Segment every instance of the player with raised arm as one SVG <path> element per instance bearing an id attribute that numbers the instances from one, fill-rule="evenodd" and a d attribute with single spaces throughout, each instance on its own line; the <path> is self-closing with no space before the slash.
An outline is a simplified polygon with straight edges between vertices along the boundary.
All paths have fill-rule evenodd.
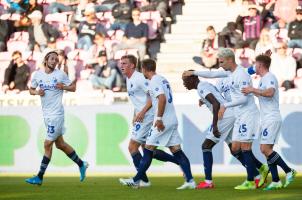
<path id="1" fill-rule="evenodd" d="M 234 52 L 231 49 L 225 48 L 220 49 L 218 54 L 220 66 L 227 71 L 207 72 L 193 72 L 193 74 L 207 78 L 228 77 L 228 87 L 230 91 L 231 100 L 221 105 L 218 115 L 221 120 L 226 109 L 233 107 L 236 119 L 235 121 L 232 138 L 232 152 L 241 152 L 247 171 L 247 180 L 240 185 L 236 186 L 235 189 L 244 190 L 254 189 L 258 186 L 255 183 L 255 178 L 258 174 L 257 167 L 261 175 L 258 185 L 260 187 L 264 184 L 269 170 L 267 166 L 262 164 L 259 160 L 256 159 L 251 149 L 253 140 L 257 139 L 259 130 L 259 112 L 252 95 L 243 95 L 241 91 L 242 88 L 252 85 L 252 80 L 243 67 L 236 64 Z M 192 72 L 188 72 L 184 75 L 192 75 Z"/>
<path id="2" fill-rule="evenodd" d="M 296 175 L 296 171 L 292 169 L 286 164 L 278 153 L 273 150 L 274 144 L 277 143 L 281 128 L 282 120 L 279 108 L 279 97 L 278 82 L 276 76 L 269 71 L 271 60 L 269 56 L 264 55 L 260 55 L 256 57 L 256 74 L 260 75 L 261 79 L 258 88 L 254 88 L 251 86 L 244 88 L 242 88 L 242 92 L 247 95 L 249 94 L 253 94 L 258 97 L 259 101 L 261 118 L 261 125 L 260 148 L 262 153 L 266 156 L 270 171 L 272 175 L 272 182 L 263 190 L 269 190 L 278 189 L 282 188 L 282 183 L 279 178 L 277 167 L 278 165 L 283 169 L 286 174 L 286 181 L 283 187 L 287 187 L 294 179 Z"/>
<path id="3" fill-rule="evenodd" d="M 35 176 L 31 178 L 26 179 L 27 184 L 28 183 L 37 185 L 41 185 L 43 180 L 43 176 L 50 161 L 51 160 L 53 144 L 55 143 L 56 147 L 62 151 L 79 166 L 80 174 L 80 180 L 81 182 L 85 179 L 86 175 L 86 170 L 88 166 L 88 163 L 80 159 L 73 148 L 68 144 L 64 141 L 63 137 L 64 131 L 64 110 L 62 102 L 63 90 L 74 92 L 76 89 L 76 85 L 70 81 L 67 75 L 63 71 L 56 69 L 58 62 L 58 53 L 55 51 L 51 51 L 45 55 L 43 62 L 45 69 L 37 71 L 34 75 L 31 82 L 31 87 L 29 91 L 31 95 L 39 95 L 41 98 L 42 109 L 46 128 L 47 129 L 46 138 L 44 142 L 44 155 L 41 164 L 39 173 Z"/>
<path id="4" fill-rule="evenodd" d="M 149 90 L 149 80 L 146 79 L 142 73 L 136 71 L 137 60 L 135 56 L 131 55 L 126 55 L 121 58 L 121 69 L 122 73 L 126 76 L 126 82 L 129 99 L 130 99 L 134 107 L 134 114 L 132 122 L 133 122 L 132 135 L 128 147 L 129 152 L 133 160 L 134 166 L 138 169 L 142 156 L 138 148 L 145 145 L 147 136 L 152 126 L 154 118 L 154 113 L 152 109 L 152 103 L 150 95 L 148 94 Z M 164 162 L 169 161 L 179 165 L 175 158 L 171 155 L 159 149 L 153 150 L 153 158 Z M 151 185 L 145 173 L 139 184 L 140 187 L 147 187 Z"/>
<path id="5" fill-rule="evenodd" d="M 152 101 L 152 105 L 155 116 L 153 123 L 154 125 L 148 134 L 143 157 L 139 165 L 138 172 L 133 178 L 127 179 L 120 179 L 121 184 L 130 186 L 135 188 L 139 187 L 139 182 L 142 178 L 148 169 L 151 164 L 154 150 L 159 146 L 164 146 L 168 147 L 179 164 L 182 170 L 185 175 L 186 180 L 184 184 L 176 189 L 195 189 L 195 182 L 192 176 L 190 165 L 190 163 L 188 159 L 182 150 L 180 145 L 181 143 L 181 139 L 177 130 L 178 126 L 178 122 L 173 102 L 172 92 L 168 81 L 163 77 L 157 74 L 156 73 L 156 64 L 154 60 L 150 59 L 147 59 L 142 61 L 142 71 L 145 77 L 150 80 L 149 85 L 149 90 Z"/>

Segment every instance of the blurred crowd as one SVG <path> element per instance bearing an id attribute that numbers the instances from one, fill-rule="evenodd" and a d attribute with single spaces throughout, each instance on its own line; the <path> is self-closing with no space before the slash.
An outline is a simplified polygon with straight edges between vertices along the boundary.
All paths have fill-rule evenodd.
<path id="1" fill-rule="evenodd" d="M 174 20 L 172 8 L 175 4 L 183 4 L 183 0 L 0 0 L 0 82 L 2 86 L 1 91 L 5 93 L 18 93 L 27 89 L 31 75 L 37 70 L 43 68 L 42 61 L 45 54 L 54 49 L 59 49 L 60 61 L 58 68 L 65 71 L 71 80 L 79 82 L 86 81 L 95 89 L 107 89 L 115 91 L 123 91 L 125 87 L 125 82 L 117 65 L 117 59 L 126 54 L 133 54 L 140 60 L 149 57 L 156 59 L 156 51 L 151 50 L 152 43 L 164 42 L 164 34 L 169 31 L 169 27 Z"/>
<path id="2" fill-rule="evenodd" d="M 208 36 L 202 41 L 201 56 L 197 61 L 208 68 L 218 68 L 217 53 L 219 47 L 223 47 L 234 48 L 236 55 L 237 63 L 246 67 L 253 66 L 256 56 L 263 53 L 269 49 L 274 53 L 271 55 L 272 61 L 270 69 L 277 77 L 281 88 L 285 90 L 293 88 L 302 88 L 302 2 L 297 0 L 241 0 L 241 13 L 237 16 L 236 21 L 228 22 L 223 29 L 217 32 L 213 26 L 208 26 L 206 30 Z M 237 1 L 227 1 L 231 4 Z"/>

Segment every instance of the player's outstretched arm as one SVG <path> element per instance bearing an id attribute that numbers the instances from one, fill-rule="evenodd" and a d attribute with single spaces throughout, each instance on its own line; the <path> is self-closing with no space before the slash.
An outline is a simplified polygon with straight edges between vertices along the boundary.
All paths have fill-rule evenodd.
<path id="1" fill-rule="evenodd" d="M 220 108 L 220 104 L 216 98 L 215 99 L 214 95 L 210 93 L 211 94 L 209 94 L 205 97 L 207 101 L 208 100 L 212 105 L 213 111 L 213 119 L 212 123 L 213 127 L 213 133 L 215 137 L 219 138 L 221 134 L 219 132 L 217 122 L 218 124 L 218 113 Z"/>
<path id="2" fill-rule="evenodd" d="M 274 97 L 273 96 L 275 92 L 275 89 L 273 88 L 269 88 L 264 90 L 258 89 L 251 87 L 247 87 L 242 89 L 242 93 L 246 95 L 252 93 L 256 96 L 270 97 Z"/>

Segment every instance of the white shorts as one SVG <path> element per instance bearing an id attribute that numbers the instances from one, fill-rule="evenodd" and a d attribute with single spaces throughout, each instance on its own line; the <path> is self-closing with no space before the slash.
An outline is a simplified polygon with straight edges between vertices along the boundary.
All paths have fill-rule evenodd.
<path id="1" fill-rule="evenodd" d="M 149 133 L 153 123 L 153 118 L 149 119 L 144 119 L 143 122 L 135 122 L 133 126 L 132 131 L 131 139 L 141 144 L 145 144 L 148 134 Z"/>
<path id="2" fill-rule="evenodd" d="M 232 140 L 232 141 L 243 142 L 253 142 L 253 140 L 257 139 L 259 135 L 260 129 L 260 115 L 258 109 L 257 111 L 244 113 L 238 117 L 236 118 L 233 131 Z"/>
<path id="3" fill-rule="evenodd" d="M 233 116 L 228 116 L 230 117 L 225 117 L 221 120 L 219 120 L 217 126 L 218 124 L 218 129 L 221 134 L 221 136 L 222 137 L 218 138 L 213 135 L 212 129 L 212 125 L 209 127 L 207 133 L 206 138 L 209 139 L 214 142 L 217 143 L 224 138 L 224 141 L 228 144 L 230 144 L 232 141 L 232 133 L 234 125 L 235 119 L 235 117 Z"/>
<path id="4" fill-rule="evenodd" d="M 157 129 L 157 127 L 152 126 L 151 130 L 149 132 L 146 142 L 147 145 L 158 146 L 162 146 L 169 147 L 177 145 L 180 145 L 182 142 L 182 138 L 181 140 L 177 127 L 178 129 L 178 125 L 173 125 L 171 126 L 165 126 L 165 127 L 164 131 L 160 132 Z"/>
<path id="5" fill-rule="evenodd" d="M 46 135 L 46 140 L 53 141 L 55 141 L 57 138 L 65 133 L 64 120 L 64 116 L 56 116 L 58 117 L 44 118 L 44 122 L 46 127 L 47 132 Z"/>
<path id="6" fill-rule="evenodd" d="M 282 121 L 277 120 L 275 121 L 266 121 L 261 123 L 261 129 L 260 144 L 276 144 L 279 138 L 280 134 L 281 127 Z"/>

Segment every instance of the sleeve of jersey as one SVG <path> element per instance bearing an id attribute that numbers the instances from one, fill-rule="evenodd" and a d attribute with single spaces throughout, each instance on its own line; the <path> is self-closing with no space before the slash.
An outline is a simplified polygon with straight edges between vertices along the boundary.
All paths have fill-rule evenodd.
<path id="1" fill-rule="evenodd" d="M 139 83 L 141 86 L 141 87 L 145 93 L 148 93 L 149 87 L 149 83 L 147 79 L 143 78 L 142 77 L 139 81 Z"/>
<path id="2" fill-rule="evenodd" d="M 37 88 L 38 86 L 37 73 L 37 71 L 33 76 L 33 78 L 31 80 L 31 86 L 29 87 L 33 88 Z"/>
<path id="3" fill-rule="evenodd" d="M 153 82 L 151 86 L 152 91 L 155 97 L 157 97 L 162 94 L 164 94 L 164 91 L 162 85 L 156 82 Z"/>
<path id="4" fill-rule="evenodd" d="M 265 85 L 267 89 L 270 88 L 272 88 L 276 90 L 277 88 L 278 90 L 277 85 L 279 85 L 275 82 L 277 81 L 272 78 L 269 78 L 271 79 L 267 79 L 265 82 Z"/>
<path id="5" fill-rule="evenodd" d="M 194 71 L 193 74 L 200 77 L 207 78 L 219 78 L 226 77 L 230 74 L 228 72 L 224 71 Z"/>
<path id="6" fill-rule="evenodd" d="M 67 75 L 67 74 L 63 72 L 62 75 L 62 83 L 67 86 L 71 85 L 72 82 L 71 81 Z"/>
<path id="7" fill-rule="evenodd" d="M 241 96 L 240 97 L 235 99 L 230 102 L 228 102 L 224 103 L 224 105 L 226 108 L 231 107 L 233 107 L 241 105 L 246 103 L 248 99 L 246 96 L 243 95 Z"/>
<path id="8" fill-rule="evenodd" d="M 208 89 L 207 87 L 202 86 L 198 88 L 198 93 L 202 98 L 206 99 L 206 96 L 210 93 L 211 93 Z"/>

